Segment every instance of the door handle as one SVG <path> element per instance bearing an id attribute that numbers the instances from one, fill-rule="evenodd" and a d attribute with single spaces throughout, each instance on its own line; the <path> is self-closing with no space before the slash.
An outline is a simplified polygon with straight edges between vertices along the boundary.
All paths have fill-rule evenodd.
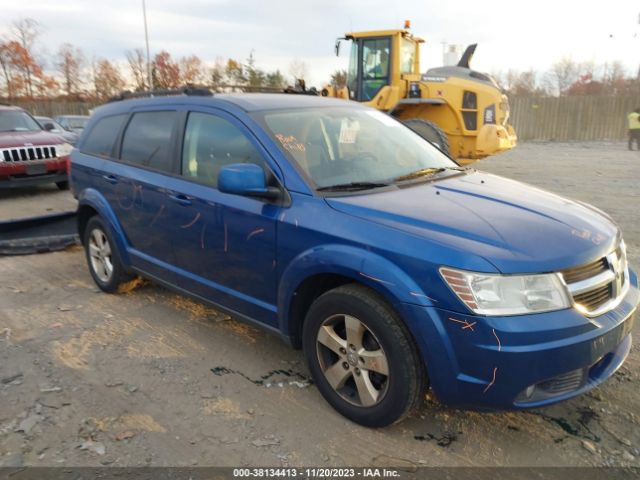
<path id="1" fill-rule="evenodd" d="M 118 179 L 113 175 L 103 175 L 102 178 L 106 181 L 111 184 L 116 184 L 118 183 Z"/>
<path id="2" fill-rule="evenodd" d="M 171 194 L 170 193 L 169 198 L 176 203 L 183 206 L 188 206 L 192 204 L 192 202 L 188 196 L 181 194 Z"/>

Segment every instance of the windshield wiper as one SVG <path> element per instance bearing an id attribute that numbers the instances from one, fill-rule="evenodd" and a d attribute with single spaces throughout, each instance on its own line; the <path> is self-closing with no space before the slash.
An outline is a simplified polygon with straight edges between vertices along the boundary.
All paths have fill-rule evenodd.
<path id="1" fill-rule="evenodd" d="M 348 182 L 350 183 L 339 184 L 328 186 L 320 187 L 315 190 L 319 191 L 352 191 L 372 189 L 377 188 L 389 186 L 389 183 L 375 182 Z"/>
<path id="2" fill-rule="evenodd" d="M 432 168 L 425 168 L 397 177 L 392 180 L 395 182 L 399 182 L 413 179 L 429 175 L 433 175 L 449 170 L 462 171 L 466 169 L 459 167 L 440 167 L 436 168 L 430 167 Z"/>

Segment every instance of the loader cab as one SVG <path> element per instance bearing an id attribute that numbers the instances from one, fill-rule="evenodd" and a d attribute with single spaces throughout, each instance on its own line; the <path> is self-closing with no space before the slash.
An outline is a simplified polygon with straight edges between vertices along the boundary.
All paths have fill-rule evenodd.
<path id="1" fill-rule="evenodd" d="M 422 40 L 411 36 L 407 30 L 395 30 L 393 31 L 363 32 L 356 34 L 347 34 L 343 40 L 351 40 L 351 46 L 348 71 L 347 72 L 347 86 L 349 90 L 349 98 L 354 101 L 367 102 L 372 101 L 384 87 L 390 85 L 400 85 L 404 75 L 418 74 L 419 70 L 419 44 Z M 340 38 L 336 44 L 336 53 L 339 54 Z"/>

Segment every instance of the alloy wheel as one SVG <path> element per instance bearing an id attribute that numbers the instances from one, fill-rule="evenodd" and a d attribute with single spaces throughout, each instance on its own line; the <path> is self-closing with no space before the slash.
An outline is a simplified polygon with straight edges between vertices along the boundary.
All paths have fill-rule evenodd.
<path id="1" fill-rule="evenodd" d="M 333 315 L 323 321 L 318 331 L 316 339 L 316 346 L 319 363 L 326 380 L 336 392 L 345 400 L 354 405 L 364 407 L 371 407 L 381 402 L 387 392 L 389 381 L 389 368 L 387 358 L 380 344 L 371 330 L 361 321 L 354 316 L 346 315 Z"/>
<path id="2" fill-rule="evenodd" d="M 99 280 L 105 283 L 109 282 L 113 273 L 112 251 L 108 239 L 103 231 L 96 228 L 91 233 L 89 240 L 89 251 L 91 266 Z"/>

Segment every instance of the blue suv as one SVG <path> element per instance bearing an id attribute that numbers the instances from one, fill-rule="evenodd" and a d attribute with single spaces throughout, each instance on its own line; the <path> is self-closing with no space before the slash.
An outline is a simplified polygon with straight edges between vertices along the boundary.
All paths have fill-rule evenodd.
<path id="1" fill-rule="evenodd" d="M 317 388 L 334 408 L 353 421 L 376 428 L 399 420 L 420 405 L 428 386 L 445 404 L 476 409 L 518 409 L 545 405 L 579 395 L 604 381 L 619 368 L 630 351 L 633 316 L 639 301 L 638 278 L 628 267 L 622 233 L 609 216 L 595 208 L 508 179 L 461 167 L 420 136 L 384 113 L 347 101 L 299 95 L 271 94 L 213 95 L 200 91 L 186 91 L 183 95 L 117 100 L 95 110 L 72 155 L 71 184 L 79 203 L 78 224 L 92 278 L 103 291 L 112 292 L 133 275 L 141 275 L 275 332 L 295 347 L 302 347 Z"/>

